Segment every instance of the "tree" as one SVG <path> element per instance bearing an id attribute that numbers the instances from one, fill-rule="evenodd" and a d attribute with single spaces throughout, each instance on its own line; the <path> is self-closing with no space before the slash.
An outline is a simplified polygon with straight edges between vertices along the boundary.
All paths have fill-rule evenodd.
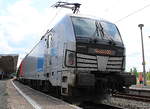
<path id="1" fill-rule="evenodd" d="M 150 81 L 150 72 L 147 72 L 146 76 L 148 81 L 149 79 Z"/>
<path id="2" fill-rule="evenodd" d="M 131 74 L 133 71 L 131 67 L 130 70 Z"/>
<path id="3" fill-rule="evenodd" d="M 132 69 L 133 73 L 137 76 L 135 77 L 138 78 L 138 73 L 136 67 L 133 67 L 133 71 Z"/>

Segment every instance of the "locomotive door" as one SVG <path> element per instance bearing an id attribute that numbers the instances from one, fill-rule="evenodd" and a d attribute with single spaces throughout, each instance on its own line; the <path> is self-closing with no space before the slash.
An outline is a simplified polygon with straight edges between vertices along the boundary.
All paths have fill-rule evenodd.
<path id="1" fill-rule="evenodd" d="M 55 86 L 57 86 L 59 81 L 58 76 L 59 72 L 58 74 L 58 47 L 57 38 L 57 34 L 55 31 L 55 35 L 52 29 L 49 36 L 49 51 L 48 49 L 49 53 L 49 64 L 50 78 L 51 83 Z"/>
<path id="2" fill-rule="evenodd" d="M 45 75 L 47 78 L 47 80 L 50 76 L 50 68 L 51 70 L 50 65 L 51 67 L 50 58 L 50 49 L 49 51 L 50 47 L 50 39 L 51 35 L 49 31 L 48 30 L 46 37 L 45 42 L 46 40 L 45 44 L 46 42 L 46 47 L 44 55 L 45 55 Z"/>

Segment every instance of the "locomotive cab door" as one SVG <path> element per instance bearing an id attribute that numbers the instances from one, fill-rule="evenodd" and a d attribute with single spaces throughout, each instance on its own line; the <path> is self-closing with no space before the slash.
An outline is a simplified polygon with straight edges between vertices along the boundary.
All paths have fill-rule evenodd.
<path id="1" fill-rule="evenodd" d="M 48 47 L 48 54 L 47 63 L 48 71 L 47 71 L 49 75 L 49 78 L 48 78 L 52 85 L 53 86 L 58 86 L 60 84 L 60 80 L 59 78 L 61 74 L 59 73 L 58 72 L 58 48 L 57 37 L 57 33 L 52 29 L 49 33 L 48 41 L 49 40 L 47 43 Z"/>
<path id="2" fill-rule="evenodd" d="M 46 80 L 48 80 L 50 76 L 50 65 L 51 67 L 50 58 L 50 42 L 51 38 L 50 40 L 51 36 L 51 35 L 49 31 L 48 31 L 46 35 L 45 42 L 46 40 L 45 44 L 46 42 L 46 48 L 44 52 L 46 53 L 44 53 L 45 55 L 45 74 Z"/>

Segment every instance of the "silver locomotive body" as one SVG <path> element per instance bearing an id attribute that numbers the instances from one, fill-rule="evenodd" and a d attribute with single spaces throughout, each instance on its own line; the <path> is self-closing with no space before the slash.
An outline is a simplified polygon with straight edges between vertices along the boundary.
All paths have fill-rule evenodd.
<path id="1" fill-rule="evenodd" d="M 61 95 L 67 96 L 71 96 L 75 95 L 79 96 L 86 94 L 88 95 L 92 93 L 95 95 L 99 94 L 103 90 L 110 90 L 108 91 L 116 90 L 120 90 L 124 87 L 128 87 L 133 84 L 135 84 L 135 76 L 129 74 L 124 72 L 125 66 L 125 49 L 119 32 L 116 26 L 110 22 L 89 17 L 85 16 L 77 15 L 67 15 L 62 18 L 54 27 L 47 31 L 40 41 L 23 60 L 19 68 L 18 76 L 20 80 L 34 86 L 36 85 L 40 85 L 40 88 L 45 88 L 50 87 L 50 91 L 53 86 L 58 90 Z"/>

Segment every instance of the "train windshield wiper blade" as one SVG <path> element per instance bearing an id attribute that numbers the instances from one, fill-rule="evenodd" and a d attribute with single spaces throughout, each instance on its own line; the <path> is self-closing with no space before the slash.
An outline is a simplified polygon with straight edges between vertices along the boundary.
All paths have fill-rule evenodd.
<path id="1" fill-rule="evenodd" d="M 100 30 L 104 38 L 105 37 L 108 41 L 109 39 L 110 43 L 115 44 L 116 44 L 113 38 L 108 36 L 104 33 L 102 25 L 99 23 L 100 27 Z"/>
<path id="2" fill-rule="evenodd" d="M 92 36 L 92 38 L 96 39 L 97 37 L 96 36 L 100 37 L 99 28 L 98 23 L 99 22 L 95 21 L 95 27 L 96 27 L 94 32 Z"/>
<path id="3" fill-rule="evenodd" d="M 106 35 L 104 35 L 106 39 L 107 38 L 110 42 L 110 43 L 115 44 L 116 44 L 113 38 Z"/>

